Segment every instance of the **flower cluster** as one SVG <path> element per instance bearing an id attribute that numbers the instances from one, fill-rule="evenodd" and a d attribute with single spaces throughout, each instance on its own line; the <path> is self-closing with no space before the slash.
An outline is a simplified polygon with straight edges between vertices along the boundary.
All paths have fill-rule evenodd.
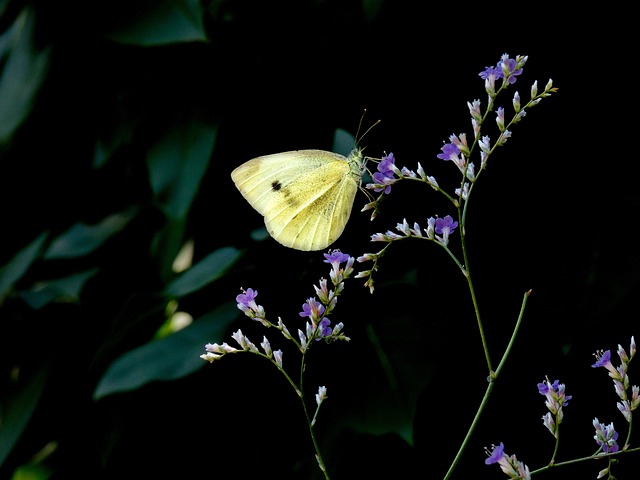
<path id="1" fill-rule="evenodd" d="M 453 219 L 449 214 L 443 218 L 436 218 L 430 217 L 427 221 L 427 227 L 423 229 L 416 221 L 411 227 L 405 218 L 402 223 L 397 224 L 396 229 L 399 233 L 388 231 L 385 233 L 376 233 L 371 236 L 371 241 L 376 242 L 383 242 L 387 244 L 377 253 L 366 253 L 357 258 L 358 262 L 374 261 L 373 265 L 371 269 L 362 271 L 357 274 L 355 278 L 368 278 L 364 285 L 369 288 L 372 293 L 374 291 L 372 273 L 378 269 L 378 262 L 392 242 L 412 237 L 417 238 L 435 241 L 446 249 L 449 242 L 449 237 L 455 230 L 458 226 L 458 222 Z"/>
<path id="2" fill-rule="evenodd" d="M 374 183 L 368 188 L 373 188 L 375 192 L 379 192 L 384 191 L 384 194 L 389 194 L 391 190 L 391 186 L 398 180 L 395 178 L 396 173 L 400 173 L 395 165 L 395 159 L 393 153 L 389 153 L 388 155 L 384 156 L 378 165 L 377 170 L 379 170 L 372 175 Z"/>
<path id="3" fill-rule="evenodd" d="M 372 174 L 372 183 L 367 183 L 366 188 L 380 194 L 377 198 L 370 195 L 371 201 L 364 206 L 363 211 L 373 210 L 372 219 L 377 216 L 379 204 L 384 196 L 390 194 L 393 186 L 402 180 L 411 180 L 423 182 L 446 197 L 457 211 L 458 222 L 450 215 L 440 218 L 429 217 L 427 221 L 427 228 L 423 229 L 416 222 L 411 227 L 406 219 L 396 225 L 396 229 L 399 233 L 389 230 L 384 233 L 376 233 L 371 236 L 371 241 L 389 243 L 409 237 L 422 238 L 435 241 L 446 248 L 450 236 L 461 222 L 461 233 L 464 235 L 464 221 L 466 210 L 466 205 L 480 173 L 485 169 L 488 159 L 497 146 L 502 146 L 512 135 L 510 128 L 524 118 L 527 109 L 536 105 L 544 98 L 557 91 L 550 79 L 543 92 L 539 93 L 536 81 L 531 88 L 531 99 L 524 104 L 517 90 L 512 98 L 513 116 L 509 119 L 503 106 L 493 106 L 499 93 L 516 83 L 527 61 L 528 56 L 517 56 L 513 58 L 504 53 L 495 66 L 485 68 L 479 75 L 485 82 L 485 89 L 490 96 L 483 113 L 481 101 L 477 99 L 467 103 L 473 129 L 473 141 L 468 140 L 466 133 L 451 134 L 435 158 L 454 164 L 462 176 L 459 186 L 451 193 L 441 187 L 435 177 L 428 175 L 418 161 L 416 172 L 406 167 L 398 168 L 393 152 L 386 155 L 379 160 L 371 159 L 378 162 L 377 171 Z M 361 272 L 357 277 L 366 278 L 365 285 L 373 292 L 373 273 L 378 267 L 378 261 L 386 252 L 388 245 L 376 253 L 368 253 L 358 258 L 359 262 L 374 260 L 372 269 Z M 499 133 L 493 141 L 489 135 L 483 135 L 481 129 L 490 112 L 495 112 L 495 120 Z M 470 159 L 476 147 L 479 151 L 479 170 Z M 459 259 L 454 259 L 462 271 L 466 276 L 466 270 Z M 496 88 L 496 82 L 502 78 L 502 84 Z"/>
<path id="4" fill-rule="evenodd" d="M 527 480 L 531 480 L 531 474 L 527 465 L 517 459 L 515 455 L 508 456 L 504 451 L 504 445 L 502 442 L 497 446 L 493 445 L 492 449 L 486 451 L 489 456 L 484 463 L 488 465 L 497 463 L 505 474 L 512 479 Z"/>
<path id="5" fill-rule="evenodd" d="M 436 218 L 430 217 L 427 221 L 427 228 L 423 228 L 416 222 L 411 227 L 405 218 L 402 223 L 397 224 L 396 229 L 400 234 L 388 230 L 385 234 L 379 233 L 374 234 L 370 237 L 372 242 L 390 242 L 404 238 L 413 237 L 436 241 L 445 247 L 448 243 L 449 235 L 453 233 L 458 226 L 458 222 L 453 219 L 449 214 L 443 218 Z M 369 258 L 358 258 L 360 262 L 369 260 Z"/>
<path id="6" fill-rule="evenodd" d="M 628 394 L 629 388 L 628 366 L 636 353 L 635 337 L 631 337 L 629 355 L 620 344 L 617 352 L 621 362 L 616 368 L 611 361 L 611 350 L 595 352 L 596 361 L 592 366 L 593 368 L 604 367 L 613 380 L 616 393 L 621 400 L 616 405 L 630 425 L 632 421 L 632 413 L 640 404 L 640 388 L 636 386 L 631 387 L 631 395 Z M 545 397 L 545 404 L 549 412 L 542 417 L 543 423 L 556 439 L 556 447 L 551 460 L 546 468 L 560 464 L 555 462 L 555 455 L 557 451 L 559 437 L 558 428 L 563 419 L 563 408 L 567 406 L 572 397 L 565 393 L 565 385 L 558 380 L 551 382 L 547 378 L 537 385 L 539 393 Z M 615 429 L 613 422 L 606 424 L 602 423 L 595 417 L 592 422 L 595 429 L 594 439 L 599 448 L 591 457 L 584 458 L 593 458 L 626 450 L 629 444 L 629 437 L 622 448 L 618 442 L 619 434 Z M 484 463 L 489 464 L 498 463 L 502 469 L 510 478 L 519 479 L 530 478 L 530 470 L 513 456 L 509 457 L 504 452 L 504 445 L 501 443 L 490 451 L 486 450 L 490 457 Z M 614 478 L 610 472 L 612 461 L 610 460 L 609 465 L 600 471 L 597 478 Z M 541 470 L 536 470 L 532 473 L 537 473 Z"/>
<path id="7" fill-rule="evenodd" d="M 353 272 L 354 258 L 337 250 L 324 254 L 326 263 L 330 263 L 332 268 L 329 275 L 335 290 L 328 289 L 326 278 L 321 278 L 318 286 L 314 286 L 318 299 L 311 297 L 303 304 L 300 316 L 309 318 L 304 332 L 298 328 L 298 335 L 300 342 L 296 341 L 280 318 L 276 325 L 267 319 L 264 308 L 256 302 L 257 291 L 249 288 L 236 296 L 237 308 L 254 321 L 258 321 L 266 327 L 275 327 L 288 339 L 295 343 L 300 351 L 305 352 L 311 339 L 331 341 L 340 340 L 350 341 L 342 332 L 344 325 L 340 322 L 331 329 L 328 314 L 335 308 L 337 297 L 344 289 L 344 280 L 350 277 Z M 235 353 L 246 351 L 266 357 L 282 369 L 282 358 L 283 354 L 281 350 L 273 351 L 269 341 L 265 335 L 261 344 L 262 351 L 255 346 L 241 330 L 237 330 L 231 337 L 238 343 L 240 348 L 231 347 L 226 342 L 221 344 L 213 343 L 206 343 L 205 348 L 206 353 L 200 356 L 205 360 L 212 362 L 229 353 Z"/>
<path id="8" fill-rule="evenodd" d="M 528 56 L 517 56 L 516 59 L 512 59 L 505 53 L 495 67 L 486 67 L 484 71 L 480 72 L 479 76 L 487 82 L 495 84 L 495 80 L 502 79 L 504 83 L 512 84 L 516 82 L 518 76 L 522 73 L 523 69 L 522 68 L 528 59 Z"/>
<path id="9" fill-rule="evenodd" d="M 552 383 L 547 379 L 537 385 L 540 394 L 544 395 L 546 399 L 545 404 L 549 412 L 542 417 L 543 423 L 554 436 L 558 439 L 558 427 L 563 419 L 563 407 L 567 406 L 569 401 L 572 397 L 565 394 L 565 385 L 556 380 Z"/>
<path id="10" fill-rule="evenodd" d="M 623 415 L 627 422 L 631 423 L 631 412 L 638 408 L 640 404 L 640 388 L 637 386 L 632 386 L 630 399 L 628 393 L 630 382 L 627 372 L 629 364 L 636 352 L 636 346 L 634 338 L 632 336 L 630 346 L 630 353 L 628 354 L 622 346 L 618 345 L 618 353 L 621 363 L 618 367 L 614 367 L 611 361 L 611 350 L 595 352 L 596 362 L 591 366 L 594 368 L 603 367 L 608 370 L 608 374 L 613 380 L 615 391 L 621 401 L 617 403 L 617 407 Z"/>

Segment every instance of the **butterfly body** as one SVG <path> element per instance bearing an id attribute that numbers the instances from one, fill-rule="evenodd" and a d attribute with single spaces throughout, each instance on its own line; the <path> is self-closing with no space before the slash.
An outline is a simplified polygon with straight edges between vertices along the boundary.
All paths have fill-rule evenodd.
<path id="1" fill-rule="evenodd" d="M 321 150 L 298 150 L 257 157 L 237 167 L 231 175 L 236 186 L 245 198 L 265 219 L 265 224 L 270 235 L 284 246 L 305 251 L 324 249 L 335 241 L 342 234 L 350 215 L 363 172 L 363 157 L 360 149 L 354 149 L 348 157 Z"/>

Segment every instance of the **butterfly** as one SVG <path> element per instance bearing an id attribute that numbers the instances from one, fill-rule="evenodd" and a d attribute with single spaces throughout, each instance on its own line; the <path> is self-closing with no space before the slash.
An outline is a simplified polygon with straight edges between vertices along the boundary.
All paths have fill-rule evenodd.
<path id="1" fill-rule="evenodd" d="M 297 150 L 262 156 L 250 160 L 233 170 L 231 177 L 240 192 L 253 208 L 263 215 L 267 230 L 274 239 L 286 247 L 304 251 L 321 250 L 335 242 L 341 235 L 349 219 L 354 201 L 365 169 L 365 162 L 361 149 L 355 147 L 347 157 L 339 154 L 321 150 Z"/>

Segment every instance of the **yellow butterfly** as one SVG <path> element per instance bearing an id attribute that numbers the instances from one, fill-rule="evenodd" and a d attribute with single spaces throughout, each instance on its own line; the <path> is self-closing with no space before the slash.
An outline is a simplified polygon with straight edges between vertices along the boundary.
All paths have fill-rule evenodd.
<path id="1" fill-rule="evenodd" d="M 234 183 L 246 200 L 264 217 L 267 230 L 274 239 L 283 245 L 295 249 L 307 251 L 324 249 L 337 240 L 342 233 L 350 216 L 356 193 L 359 188 L 365 167 L 362 151 L 356 147 L 348 157 L 322 150 L 298 150 L 257 157 L 237 167 L 231 174 Z"/>

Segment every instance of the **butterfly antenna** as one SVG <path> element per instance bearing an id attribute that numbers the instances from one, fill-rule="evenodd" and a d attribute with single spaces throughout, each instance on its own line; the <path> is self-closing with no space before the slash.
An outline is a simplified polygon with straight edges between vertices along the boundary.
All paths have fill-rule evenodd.
<path id="1" fill-rule="evenodd" d="M 361 141 L 371 129 L 378 125 L 378 124 L 382 122 L 379 119 L 366 130 L 362 135 L 363 136 L 359 136 L 362 125 L 362 123 L 367 112 L 366 108 L 364 110 L 359 123 L 358 128 L 356 135 L 356 144 L 359 145 Z"/>

